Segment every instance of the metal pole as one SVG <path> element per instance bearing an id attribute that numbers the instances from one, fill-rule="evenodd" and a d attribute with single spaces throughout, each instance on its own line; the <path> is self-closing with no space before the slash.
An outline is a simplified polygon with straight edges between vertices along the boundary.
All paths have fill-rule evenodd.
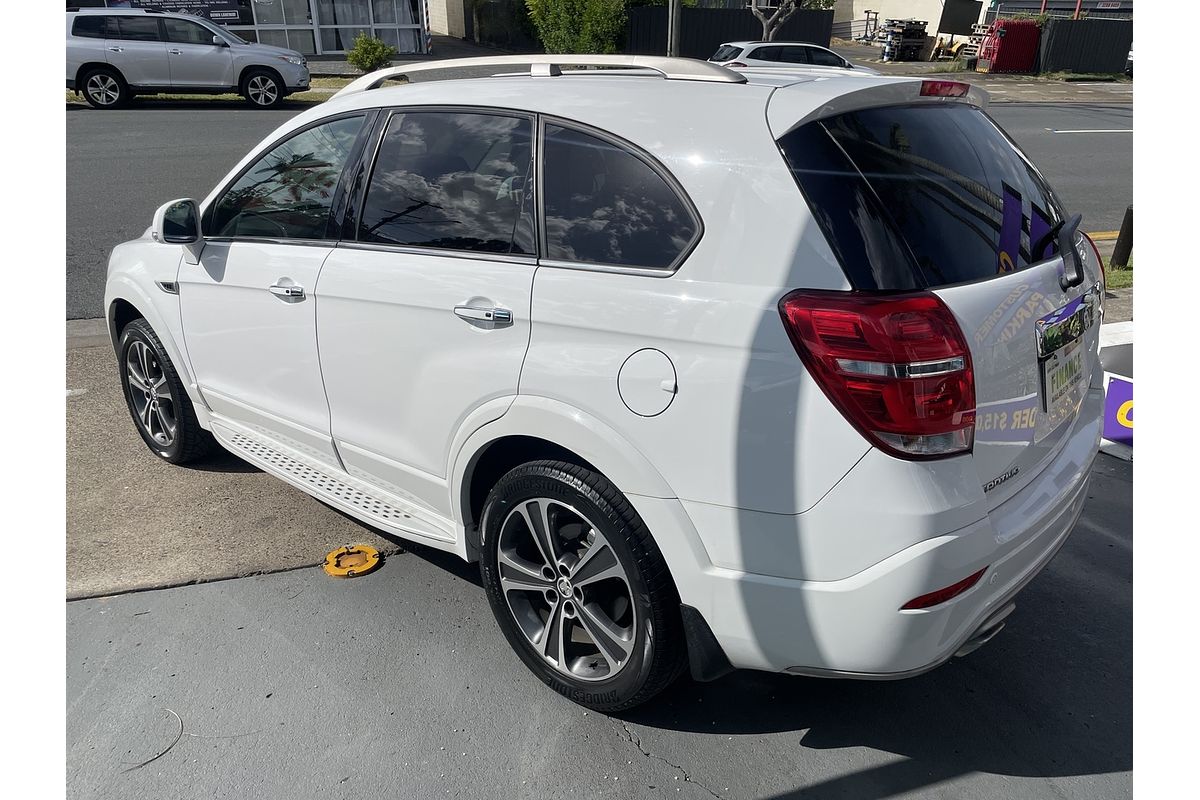
<path id="1" fill-rule="evenodd" d="M 1042 0 L 1040 9 L 1039 14 L 1045 14 L 1047 6 L 1048 0 Z"/>
<path id="2" fill-rule="evenodd" d="M 1110 262 L 1110 266 L 1121 268 L 1127 266 L 1132 250 L 1133 224 L 1133 217 L 1132 204 L 1126 210 Z"/>
<path id="3" fill-rule="evenodd" d="M 1073 19 L 1079 19 L 1082 4 L 1082 0 L 1077 0 L 1077 2 L 1074 14 Z"/>
<path id="4" fill-rule="evenodd" d="M 672 57 L 679 57 L 679 36 L 681 0 L 669 0 L 668 7 L 668 31 L 667 56 Z"/>

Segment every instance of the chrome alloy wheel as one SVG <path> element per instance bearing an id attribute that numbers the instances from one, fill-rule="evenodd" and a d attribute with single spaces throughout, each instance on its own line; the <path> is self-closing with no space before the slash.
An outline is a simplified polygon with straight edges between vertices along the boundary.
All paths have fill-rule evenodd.
<path id="1" fill-rule="evenodd" d="M 255 75 L 247 82 L 247 92 L 252 101 L 257 105 L 268 106 L 274 104 L 278 97 L 278 89 L 276 83 L 266 75 Z"/>
<path id="2" fill-rule="evenodd" d="M 96 73 L 87 78 L 85 90 L 95 103 L 102 106 L 111 106 L 119 100 L 121 93 L 120 87 L 115 78 L 110 75 L 102 73 Z"/>
<path id="3" fill-rule="evenodd" d="M 130 397 L 139 423 L 150 437 L 161 446 L 168 447 L 173 443 L 177 428 L 177 418 L 166 375 L 153 350 L 143 341 L 135 341 L 129 346 L 126 356 L 126 369 Z"/>
<path id="4" fill-rule="evenodd" d="M 536 652 L 557 670 L 576 679 L 596 681 L 613 677 L 625 666 L 633 652 L 638 621 L 629 578 L 608 541 L 597 527 L 569 505 L 547 498 L 533 498 L 518 503 L 501 524 L 497 545 L 498 574 L 502 592 L 516 623 Z"/>

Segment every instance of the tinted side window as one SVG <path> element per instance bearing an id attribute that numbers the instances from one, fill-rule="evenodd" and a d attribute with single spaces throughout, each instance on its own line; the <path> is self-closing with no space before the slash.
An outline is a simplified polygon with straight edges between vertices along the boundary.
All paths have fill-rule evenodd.
<path id="1" fill-rule="evenodd" d="M 739 57 L 742 52 L 742 48 L 730 45 L 722 45 L 714 54 L 710 60 L 719 62 L 733 60 Z"/>
<path id="2" fill-rule="evenodd" d="M 771 47 L 761 47 L 753 50 L 748 53 L 748 57 L 755 59 L 769 61 L 779 61 L 781 57 L 781 52 L 783 48 L 773 46 Z"/>
<path id="3" fill-rule="evenodd" d="M 836 67 L 845 67 L 845 61 L 839 56 L 831 52 L 816 48 L 803 48 L 806 50 L 810 60 L 813 65 Z"/>
<path id="4" fill-rule="evenodd" d="M 545 130 L 544 172 L 543 176 L 547 259 L 661 269 L 669 269 L 695 238 L 699 228 L 689 209 L 669 183 L 645 161 L 630 152 L 602 138 L 548 123 Z"/>
<path id="5" fill-rule="evenodd" d="M 74 21 L 72 27 L 72 34 L 77 37 L 90 38 L 105 38 L 106 34 L 106 23 L 109 17 L 88 15 L 86 16 L 77 16 Z"/>
<path id="6" fill-rule="evenodd" d="M 809 63 L 807 55 L 807 48 L 799 47 L 784 47 L 781 51 L 780 60 L 786 63 L 803 64 Z"/>
<path id="7" fill-rule="evenodd" d="M 168 18 L 163 20 L 168 42 L 212 45 L 213 33 L 202 26 L 198 24 L 183 20 Z"/>
<path id="8" fill-rule="evenodd" d="M 319 239 L 326 238 L 328 221 L 338 182 L 363 123 L 363 116 L 340 119 L 306 130 L 272 149 L 252 166 L 228 189 L 215 206 L 206 234 L 214 236 Z"/>
<path id="9" fill-rule="evenodd" d="M 437 248 L 517 254 L 534 254 L 532 199 L 527 189 L 531 181 L 532 123 L 528 118 L 478 113 L 438 112 L 410 112 L 393 115 L 382 140 L 365 199 L 359 231 L 359 241 Z"/>
<path id="10" fill-rule="evenodd" d="M 117 16 L 110 18 L 118 31 L 114 37 L 110 25 L 109 38 L 116 38 L 127 40 L 148 41 L 160 41 L 158 19 L 153 17 L 146 18 L 130 16 Z"/>

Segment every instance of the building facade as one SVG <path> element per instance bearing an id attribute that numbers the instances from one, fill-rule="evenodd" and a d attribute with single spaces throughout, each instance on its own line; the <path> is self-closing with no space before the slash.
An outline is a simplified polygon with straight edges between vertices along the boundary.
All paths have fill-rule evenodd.
<path id="1" fill-rule="evenodd" d="M 228 28 L 244 39 L 292 49 L 308 55 L 341 54 L 352 47 L 353 40 L 361 32 L 382 40 L 404 54 L 423 54 L 429 51 L 428 0 L 67 0 L 66 7 L 103 7 L 138 8 L 194 14 L 205 17 Z"/>

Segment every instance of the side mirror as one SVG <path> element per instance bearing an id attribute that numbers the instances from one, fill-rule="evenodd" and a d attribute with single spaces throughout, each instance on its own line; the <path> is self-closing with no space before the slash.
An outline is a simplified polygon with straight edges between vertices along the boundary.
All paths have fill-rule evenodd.
<path id="1" fill-rule="evenodd" d="M 188 264 L 197 264 L 205 244 L 200 229 L 200 216 L 196 200 L 186 198 L 169 202 L 159 207 L 155 213 L 152 228 L 152 236 L 156 242 L 167 244 L 183 244 L 185 253 L 184 257 Z"/>
<path id="2" fill-rule="evenodd" d="M 212 44 L 219 47 L 227 47 L 230 45 L 221 37 L 213 34 L 212 40 Z"/>
<path id="3" fill-rule="evenodd" d="M 188 244 L 197 242 L 200 238 L 199 211 L 195 200 L 188 198 L 169 202 L 159 207 L 155 213 L 153 227 L 153 238 L 161 243 Z"/>

